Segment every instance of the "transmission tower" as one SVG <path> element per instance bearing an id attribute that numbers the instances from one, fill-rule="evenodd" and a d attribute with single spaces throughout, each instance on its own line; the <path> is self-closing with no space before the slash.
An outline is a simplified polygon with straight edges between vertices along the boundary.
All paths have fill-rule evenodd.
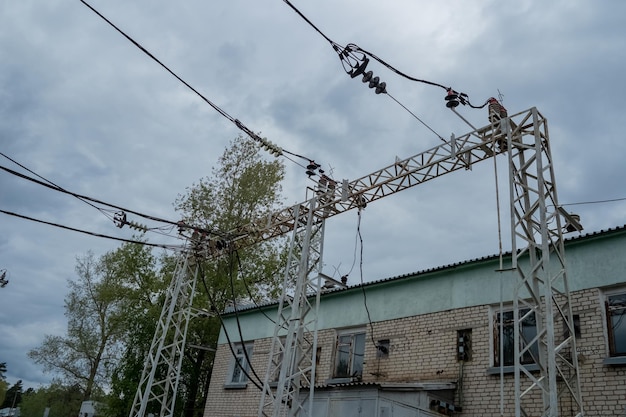
<path id="1" fill-rule="evenodd" d="M 313 198 L 276 212 L 229 233 L 233 238 L 227 243 L 234 250 L 292 232 L 290 251 L 284 277 L 283 292 L 278 304 L 278 315 L 259 407 L 259 416 L 311 416 L 314 393 L 319 300 L 327 277 L 322 274 L 323 234 L 326 219 L 352 209 L 360 209 L 377 200 L 461 169 L 469 170 L 475 164 L 503 153 L 508 153 L 513 269 L 517 271 L 516 290 L 514 296 L 515 390 L 515 417 L 534 415 L 553 417 L 567 415 L 582 416 L 583 412 L 571 306 L 564 256 L 563 229 L 580 230 L 580 223 L 559 206 L 546 121 L 535 107 L 509 117 L 505 116 L 487 125 L 422 152 L 355 180 L 337 184 L 319 180 Z M 148 402 L 155 399 L 161 406 L 161 417 L 170 417 L 172 413 L 186 331 L 197 274 L 186 258 L 173 279 L 130 417 L 145 417 Z M 531 341 L 523 341 L 521 325 L 532 314 L 537 323 L 537 336 Z M 530 372 L 522 364 L 522 356 L 534 354 L 539 373 Z M 160 364 L 168 371 L 162 375 L 156 370 Z M 537 353 L 530 352 L 531 346 L 537 346 Z M 566 331 L 556 331 L 561 324 Z"/>
<path id="2" fill-rule="evenodd" d="M 189 321 L 193 316 L 191 308 L 197 280 L 198 268 L 191 254 L 187 253 L 179 258 L 170 284 L 166 292 L 166 296 L 162 310 L 140 380 L 129 416 L 134 417 L 146 417 L 150 414 L 156 414 L 161 417 L 169 417 L 173 415 Z"/>

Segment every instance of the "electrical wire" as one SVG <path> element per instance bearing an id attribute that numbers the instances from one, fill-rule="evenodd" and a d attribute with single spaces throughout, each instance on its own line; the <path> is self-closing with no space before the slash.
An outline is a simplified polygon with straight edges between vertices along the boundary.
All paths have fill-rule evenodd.
<path id="1" fill-rule="evenodd" d="M 590 201 L 582 202 L 568 203 L 564 204 L 560 204 L 558 205 L 562 207 L 565 206 L 582 205 L 593 204 L 608 203 L 612 202 L 625 201 L 626 197 L 622 198 L 619 198 L 603 200 Z"/>
<path id="2" fill-rule="evenodd" d="M 236 358 L 236 353 L 235 353 L 231 339 L 225 326 L 223 318 L 212 297 L 206 282 L 204 271 L 201 265 L 202 264 L 198 264 L 199 271 L 202 283 L 210 303 L 217 316 L 219 320 L 225 336 L 233 358 Z M 263 387 L 258 384 L 257 382 L 252 379 L 246 369 L 237 361 L 235 361 L 236 366 L 239 366 L 240 369 L 252 384 L 261 391 L 263 391 Z M 243 349 L 246 350 L 244 344 Z M 247 366 L 250 366 L 249 362 Z"/>
<path id="3" fill-rule="evenodd" d="M 122 30 L 92 6 L 84 0 L 78 0 L 139 49 L 145 54 L 169 73 L 206 103 L 210 106 L 222 116 L 228 120 L 249 136 L 253 140 L 261 144 L 264 148 L 277 157 L 281 155 L 283 152 L 308 161 L 314 160 L 278 147 L 270 142 L 266 139 L 262 138 L 248 128 L 239 120 L 229 114 L 202 94 L 166 65 L 154 55 L 134 39 Z"/>
<path id="4" fill-rule="evenodd" d="M 413 112 L 410 110 L 403 104 L 390 94 L 386 93 L 390 98 L 403 108 L 416 119 L 423 125 L 433 133 L 440 139 L 445 143 L 447 143 L 447 141 L 439 134 L 435 131 L 427 124 L 422 120 Z"/>
<path id="5" fill-rule="evenodd" d="M 276 321 L 270 317 L 265 312 L 258 304 L 254 299 L 253 295 L 247 282 L 244 274 L 241 274 L 241 278 L 247 293 L 251 301 L 256 309 L 271 322 L 276 325 Z M 239 271 L 243 271 L 243 266 L 241 260 L 239 256 L 239 252 L 236 248 L 234 252 L 239 266 Z"/>
<path id="6" fill-rule="evenodd" d="M 227 237 L 225 234 L 212 230 L 201 229 L 184 224 L 186 223 L 177 222 L 157 217 L 132 210 L 116 205 L 109 203 L 90 197 L 72 192 L 55 185 L 48 180 L 42 181 L 18 172 L 1 165 L 0 166 L 0 170 L 45 187 L 62 193 L 67 194 L 86 202 L 97 209 L 102 212 L 104 210 L 88 202 L 91 202 L 107 206 L 119 210 L 139 216 L 146 219 L 169 224 L 169 225 L 191 229 L 221 237 Z M 2 155 L 6 157 L 3 153 Z"/>
<path id="7" fill-rule="evenodd" d="M 367 303 L 367 298 L 363 276 L 363 240 L 360 227 L 361 223 L 361 213 L 362 209 L 359 207 L 358 212 L 357 235 L 359 240 L 360 246 L 359 264 L 361 287 L 363 295 L 364 306 L 366 311 L 369 325 L 370 329 L 370 334 L 371 340 L 375 348 L 378 349 L 379 347 L 374 338 L 374 330 L 370 312 Z"/>
<path id="8" fill-rule="evenodd" d="M 243 334 L 239 317 L 235 290 L 234 285 L 234 272 L 233 274 L 234 266 L 233 260 L 234 256 L 232 251 L 230 251 L 228 259 L 228 273 L 230 284 L 231 293 L 233 306 L 239 337 L 242 344 L 244 343 Z M 249 367 L 253 374 L 257 379 L 260 384 L 264 384 L 263 379 L 261 379 L 252 365 L 248 354 L 247 349 L 243 348 L 244 354 Z"/>
<path id="9" fill-rule="evenodd" d="M 445 86 L 439 83 L 410 76 L 394 67 L 374 54 L 354 44 L 349 44 L 344 47 L 335 42 L 325 34 L 309 19 L 288 0 L 282 0 L 331 45 L 342 61 L 342 65 L 348 74 L 353 78 L 364 72 L 368 61 L 365 56 L 372 58 L 393 72 L 409 80 L 441 88 L 447 91 L 449 95 L 454 95 L 455 106 L 459 104 L 468 105 L 473 108 L 478 109 L 484 108 L 488 103 L 488 99 L 480 106 L 472 105 L 467 94 L 457 92 L 450 87 Z M 384 86 L 376 93 L 385 92 L 385 86 Z"/>
<path id="10" fill-rule="evenodd" d="M 44 224 L 64 229 L 97 237 L 105 238 L 113 240 L 120 241 L 128 243 L 134 243 L 141 244 L 147 246 L 156 247 L 166 249 L 180 249 L 182 248 L 174 245 L 158 244 L 151 243 L 116 237 L 102 234 L 88 231 L 71 227 L 56 223 L 46 221 L 27 216 L 12 212 L 0 209 L 0 213 L 20 218 L 38 223 Z"/>
<path id="11" fill-rule="evenodd" d="M 0 155 L 32 174 L 51 185 L 56 189 L 65 191 L 63 188 L 49 180 L 38 174 L 22 164 L 18 162 L 12 158 L 1 152 L 0 151 Z M 112 220 L 112 217 L 106 212 L 99 207 L 96 206 L 89 201 L 76 195 L 73 195 L 78 199 L 98 210 L 102 212 L 106 217 Z"/>

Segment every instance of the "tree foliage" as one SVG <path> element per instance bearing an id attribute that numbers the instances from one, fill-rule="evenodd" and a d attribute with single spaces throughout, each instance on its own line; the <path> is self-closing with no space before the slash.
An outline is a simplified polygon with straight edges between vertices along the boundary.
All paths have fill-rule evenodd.
<path id="1" fill-rule="evenodd" d="M 18 407 L 22 400 L 23 389 L 22 380 L 18 380 L 15 384 L 10 387 L 6 392 L 4 400 L 0 404 L 0 409 L 7 408 L 13 408 Z"/>
<path id="2" fill-rule="evenodd" d="M 78 278 L 74 281 L 68 281 L 69 292 L 65 299 L 65 314 L 68 321 L 67 334 L 63 336 L 45 334 L 43 344 L 29 352 L 29 357 L 39 364 L 48 372 L 53 372 L 61 376 L 62 380 L 69 385 L 80 387 L 86 401 L 108 384 L 112 368 L 117 364 L 128 330 L 129 319 L 135 310 L 134 303 L 136 298 L 151 297 L 151 290 L 144 293 L 136 289 L 152 288 L 150 280 L 153 274 L 154 260 L 149 250 L 137 244 L 124 244 L 119 249 L 109 252 L 97 260 L 91 252 L 77 259 L 76 272 Z"/>
<path id="3" fill-rule="evenodd" d="M 253 219 L 264 218 L 278 209 L 282 201 L 282 181 L 284 177 L 284 166 L 280 160 L 269 161 L 262 158 L 260 146 L 244 137 L 240 136 L 233 140 L 218 161 L 218 165 L 212 169 L 212 177 L 206 177 L 187 189 L 185 194 L 179 195 L 174 207 L 180 212 L 187 223 L 220 233 L 228 232 L 250 223 Z M 212 299 L 213 307 L 221 309 L 234 298 L 247 299 L 260 297 L 271 298 L 275 296 L 279 287 L 277 280 L 277 273 L 283 262 L 281 240 L 270 242 L 264 242 L 218 259 L 203 263 L 203 269 L 206 287 L 211 293 L 207 295 Z"/>
<path id="4" fill-rule="evenodd" d="M 126 417 L 132 404 L 163 306 L 168 285 L 174 276 L 177 257 L 164 255 L 156 259 L 148 247 L 137 244 L 125 244 L 97 259 L 91 254 L 77 260 L 77 281 L 69 283 L 70 291 L 66 298 L 67 334 L 63 337 L 46 335 L 43 344 L 28 355 L 48 371 L 54 371 L 62 377 L 62 386 L 78 388 L 84 399 L 94 399 L 106 402 L 106 416 Z M 281 182 L 284 176 L 284 167 L 280 161 L 263 159 L 257 144 L 240 136 L 230 143 L 209 176 L 188 188 L 184 194 L 179 195 L 174 205 L 186 223 L 202 229 L 215 231 L 217 236 L 227 241 L 229 232 L 249 223 L 253 219 L 266 217 L 281 204 Z M 202 310 L 223 311 L 227 304 L 264 300 L 275 296 L 280 289 L 279 270 L 284 264 L 284 250 L 279 239 L 236 251 L 226 250 L 223 256 L 202 261 L 193 308 Z M 210 379 L 214 355 L 221 324 L 218 317 L 194 318 L 189 325 L 175 413 L 187 417 L 201 416 Z M 50 391 L 39 390 L 31 397 L 31 410 L 40 410 L 43 403 L 49 401 L 49 394 L 60 386 L 51 386 Z M 109 389 L 106 397 L 90 398 L 105 386 Z"/>
<path id="5" fill-rule="evenodd" d="M 5 380 L 5 375 L 4 375 L 7 371 L 7 369 L 6 362 L 0 362 L 0 404 L 4 401 L 7 389 L 8 388 L 7 383 Z"/>
<path id="6" fill-rule="evenodd" d="M 175 206 L 187 223 L 214 231 L 228 241 L 230 236 L 223 234 L 248 224 L 254 219 L 263 218 L 277 210 L 282 202 L 282 181 L 284 177 L 284 165 L 278 160 L 268 161 L 261 156 L 259 146 L 246 138 L 240 136 L 231 142 L 219 160 L 210 177 L 203 178 L 178 197 Z M 235 251 L 227 249 L 224 256 L 202 262 L 195 304 L 199 308 L 222 312 L 228 304 L 244 302 L 248 303 L 275 297 L 280 288 L 280 268 L 284 265 L 285 252 L 280 239 Z M 201 414 L 209 384 L 214 352 L 201 349 L 187 349 L 183 368 L 181 384 L 185 397 L 185 416 L 190 417 Z M 220 325 L 219 317 L 192 321 L 188 334 L 188 344 L 216 348 Z"/>
<path id="7" fill-rule="evenodd" d="M 70 386 L 62 384 L 59 380 L 54 380 L 48 387 L 41 387 L 35 390 L 28 390 L 23 396 L 23 400 L 20 409 L 21 417 L 41 417 L 48 408 L 48 417 L 60 417 L 77 416 L 79 412 L 83 398 L 82 388 L 76 385 Z"/>

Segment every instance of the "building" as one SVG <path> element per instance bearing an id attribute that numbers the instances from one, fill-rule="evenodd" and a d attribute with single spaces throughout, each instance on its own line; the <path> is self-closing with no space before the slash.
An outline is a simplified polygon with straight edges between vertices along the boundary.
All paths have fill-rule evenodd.
<path id="1" fill-rule="evenodd" d="M 452 415 L 457 416 L 491 416 L 514 416 L 512 308 L 512 290 L 516 277 L 512 271 L 500 270 L 499 255 L 482 258 L 342 289 L 331 290 L 322 295 L 320 307 L 314 416 L 408 417 Z M 582 398 L 586 416 L 626 416 L 626 245 L 626 226 L 568 239 L 565 244 L 566 263 L 574 317 Z M 225 315 L 204 415 L 208 417 L 257 416 L 261 392 L 256 386 L 265 377 L 274 325 L 271 321 L 277 305 L 243 307 Z M 523 324 L 524 340 L 530 340 L 537 328 L 530 316 Z M 524 366 L 533 372 L 533 356 L 529 353 Z M 249 379 L 237 364 L 248 370 Z M 569 404 L 561 403 L 561 410 L 567 410 Z"/>
<path id="2" fill-rule="evenodd" d="M 79 417 L 94 417 L 98 414 L 97 410 L 100 405 L 95 401 L 82 401 L 79 413 Z"/>

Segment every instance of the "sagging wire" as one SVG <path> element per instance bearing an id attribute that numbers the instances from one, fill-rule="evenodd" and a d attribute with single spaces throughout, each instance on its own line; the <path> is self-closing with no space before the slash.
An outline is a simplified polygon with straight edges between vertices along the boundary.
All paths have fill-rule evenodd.
<path id="1" fill-rule="evenodd" d="M 0 213 L 43 224 L 67 230 L 98 237 L 129 243 L 134 243 L 171 250 L 180 250 L 181 248 L 173 245 L 159 244 L 144 242 L 101 234 L 71 227 L 56 223 L 46 221 L 0 209 Z"/>
<path id="2" fill-rule="evenodd" d="M 357 213 L 358 218 L 357 225 L 357 234 L 359 245 L 359 266 L 361 289 L 362 289 L 364 305 L 366 312 L 370 329 L 370 335 L 372 343 L 378 352 L 380 348 L 374 338 L 374 330 L 372 321 L 371 316 L 367 302 L 367 298 L 363 276 L 363 240 L 361 232 L 361 213 L 363 209 L 359 206 Z"/>
<path id="3" fill-rule="evenodd" d="M 488 100 L 481 105 L 474 105 L 470 102 L 468 94 L 456 91 L 451 87 L 435 82 L 417 78 L 409 75 L 399 70 L 380 58 L 374 54 L 352 43 L 348 44 L 344 47 L 334 41 L 325 34 L 288 0 L 282 0 L 329 43 L 338 55 L 345 72 L 353 78 L 362 75 L 364 83 L 368 83 L 369 87 L 375 89 L 375 94 L 388 94 L 386 90 L 386 82 L 380 82 L 379 77 L 374 77 L 372 71 L 366 71 L 370 58 L 378 62 L 393 72 L 409 80 L 441 88 L 446 91 L 446 107 L 451 108 L 457 107 L 460 104 L 476 109 L 484 108 L 488 104 Z"/>
<path id="4" fill-rule="evenodd" d="M 244 275 L 242 274 L 241 278 L 247 293 L 255 308 L 272 323 L 276 325 L 276 321 L 270 317 L 265 312 L 254 299 L 253 295 L 247 282 Z M 236 257 L 238 263 L 239 271 L 243 271 L 243 266 L 237 249 L 235 249 L 234 253 Z"/>
<path id="5" fill-rule="evenodd" d="M 231 293 L 233 306 L 239 337 L 242 345 L 244 345 L 244 350 L 243 348 L 244 356 L 250 369 L 260 384 L 264 384 L 263 379 L 261 379 L 252 365 L 249 355 L 245 346 L 238 310 L 235 290 L 234 283 L 234 272 L 233 274 L 234 266 L 234 255 L 232 250 L 229 250 L 228 263 L 228 273 L 230 284 Z"/>
<path id="6" fill-rule="evenodd" d="M 216 314 L 219 320 L 225 336 L 233 358 L 236 358 L 237 356 L 234 350 L 233 344 L 231 339 L 226 328 L 222 315 L 219 311 L 213 298 L 206 282 L 204 271 L 200 263 L 198 265 L 201 281 L 213 310 Z M 247 378 L 255 387 L 261 391 L 263 391 L 263 387 L 259 385 L 256 381 L 251 378 L 248 372 L 239 362 L 235 360 L 235 366 L 239 366 L 239 368 L 244 374 Z M 242 340 L 243 351 L 246 352 L 245 345 Z M 252 367 L 251 365 L 248 361 L 248 366 Z"/>
<path id="7" fill-rule="evenodd" d="M 252 139 L 258 143 L 273 156 L 278 157 L 283 156 L 284 153 L 309 161 L 313 159 L 286 150 L 266 139 L 261 137 L 252 131 L 239 120 L 233 117 L 224 110 L 210 100 L 192 86 L 149 51 L 134 39 L 122 30 L 92 6 L 84 0 L 78 0 L 83 4 L 145 54 L 169 73 L 190 90 L 221 115 L 232 123 L 245 133 Z"/>
<path id="8" fill-rule="evenodd" d="M 149 228 L 136 222 L 131 222 L 126 219 L 126 213 L 130 213 L 146 219 L 171 225 L 179 228 L 179 234 L 186 229 L 197 231 L 225 238 L 225 234 L 212 230 L 201 229 L 187 224 L 181 221 L 173 221 L 157 217 L 132 210 L 84 195 L 79 194 L 65 189 L 42 177 L 0 152 L 0 155 L 4 156 L 35 175 L 43 179 L 43 181 L 18 172 L 4 166 L 0 165 L 0 169 L 10 174 L 48 188 L 74 197 L 88 204 L 101 212 L 114 223 L 117 227 L 121 228 L 125 225 L 131 225 L 136 230 L 143 231 L 154 230 L 159 228 Z M 91 203 L 94 203 L 110 207 L 119 211 L 112 215 L 107 213 L 114 210 L 103 209 Z"/>
<path id="9" fill-rule="evenodd" d="M 1 152 L 0 151 L 0 156 L 4 157 L 18 166 L 23 169 L 39 178 L 39 179 L 52 186 L 51 188 L 67 192 L 63 188 L 51 181 L 38 174 L 24 165 L 20 163 L 14 159 Z M 96 206 L 86 199 L 78 195 L 72 194 L 73 196 L 103 213 L 110 221 L 112 218 L 106 211 L 101 208 Z"/>

